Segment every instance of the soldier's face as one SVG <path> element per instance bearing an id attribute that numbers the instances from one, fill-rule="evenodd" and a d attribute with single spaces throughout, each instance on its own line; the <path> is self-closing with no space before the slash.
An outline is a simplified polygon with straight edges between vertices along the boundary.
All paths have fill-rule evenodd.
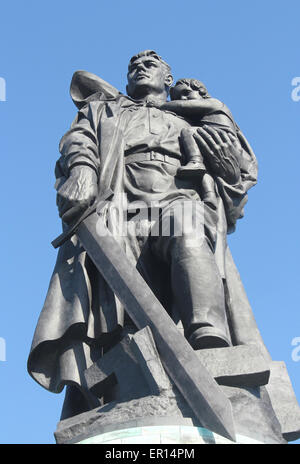
<path id="1" fill-rule="evenodd" d="M 159 93 L 164 91 L 169 79 L 170 74 L 167 74 L 166 69 L 158 60 L 149 56 L 143 56 L 134 61 L 130 66 L 127 76 L 128 82 L 127 90 L 128 94 L 134 98 L 142 97 L 150 93 Z"/>

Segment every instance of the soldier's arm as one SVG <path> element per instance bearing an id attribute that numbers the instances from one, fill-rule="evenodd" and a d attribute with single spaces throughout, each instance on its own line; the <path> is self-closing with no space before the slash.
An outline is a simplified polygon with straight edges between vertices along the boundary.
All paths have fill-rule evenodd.
<path id="1" fill-rule="evenodd" d="M 69 223 L 95 200 L 98 192 L 98 175 L 100 163 L 99 158 L 97 134 L 97 123 L 95 118 L 98 112 L 93 111 L 92 103 L 79 112 L 76 120 L 70 129 L 61 140 L 60 147 L 61 156 L 58 161 L 56 171 L 58 179 L 57 187 L 57 203 L 60 216 L 64 222 Z"/>
<path id="2" fill-rule="evenodd" d="M 71 129 L 62 137 L 59 148 L 61 155 L 59 162 L 65 176 L 69 176 L 72 169 L 76 166 L 87 166 L 94 170 L 96 174 L 98 174 L 100 162 L 99 161 L 98 143 L 97 136 L 97 122 L 95 119 L 95 110 L 92 103 L 79 112 L 76 119 L 73 123 Z"/>

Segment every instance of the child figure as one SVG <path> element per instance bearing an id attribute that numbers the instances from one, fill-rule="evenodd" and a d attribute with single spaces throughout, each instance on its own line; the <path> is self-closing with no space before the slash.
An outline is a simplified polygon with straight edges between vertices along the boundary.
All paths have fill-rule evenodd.
<path id="1" fill-rule="evenodd" d="M 217 129 L 221 129 L 236 135 L 236 126 L 230 111 L 222 102 L 209 96 L 205 85 L 201 82 L 195 79 L 180 79 L 170 90 L 171 101 L 159 105 L 160 109 L 171 111 L 181 116 L 186 117 L 196 126 L 209 125 Z M 190 127 L 181 131 L 181 140 L 187 161 L 186 165 L 180 167 L 176 175 L 181 178 L 197 177 L 202 177 L 203 201 L 216 209 L 216 197 L 213 177 L 207 171 L 201 151 L 193 135 L 197 132 L 197 128 Z"/>

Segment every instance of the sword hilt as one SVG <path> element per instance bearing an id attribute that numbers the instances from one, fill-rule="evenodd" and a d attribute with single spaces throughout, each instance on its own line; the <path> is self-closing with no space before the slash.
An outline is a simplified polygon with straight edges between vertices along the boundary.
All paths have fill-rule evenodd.
<path id="1" fill-rule="evenodd" d="M 80 225 L 85 219 L 96 211 L 101 211 L 105 205 L 108 200 L 112 197 L 114 193 L 111 189 L 107 189 L 101 197 L 97 200 L 82 213 L 82 215 L 61 234 L 55 239 L 51 243 L 55 249 L 61 246 L 75 234 L 77 230 Z"/>

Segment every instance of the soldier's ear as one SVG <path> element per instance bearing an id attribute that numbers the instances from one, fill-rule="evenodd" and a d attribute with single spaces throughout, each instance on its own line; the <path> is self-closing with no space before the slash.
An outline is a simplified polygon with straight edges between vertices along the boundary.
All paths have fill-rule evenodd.
<path id="1" fill-rule="evenodd" d="M 170 86 L 172 85 L 174 80 L 172 75 L 171 74 L 167 74 L 165 77 L 165 83 L 168 87 L 172 87 Z"/>

